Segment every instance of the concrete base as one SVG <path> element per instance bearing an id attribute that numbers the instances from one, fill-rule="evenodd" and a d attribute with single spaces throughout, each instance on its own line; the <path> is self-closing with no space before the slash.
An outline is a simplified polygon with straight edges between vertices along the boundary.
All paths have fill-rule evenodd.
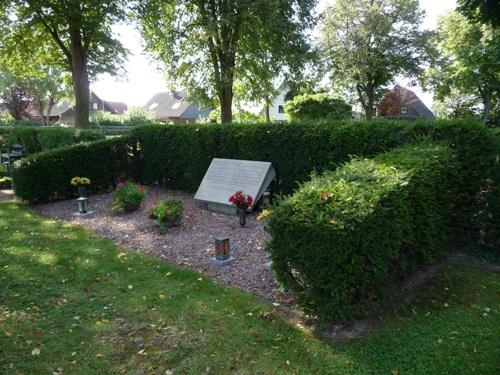
<path id="1" fill-rule="evenodd" d="M 88 211 L 87 213 L 83 214 L 82 214 L 79 212 L 73 213 L 73 216 L 78 217 L 86 217 L 94 213 L 92 212 L 94 211 Z"/>
<path id="2" fill-rule="evenodd" d="M 235 206 L 216 203 L 207 203 L 207 208 L 211 211 L 212 211 L 228 215 L 233 215 L 234 217 L 237 213 L 237 210 Z"/>
<path id="3" fill-rule="evenodd" d="M 211 261 L 212 264 L 218 266 L 222 266 L 233 263 L 235 260 L 235 258 L 231 256 L 229 259 L 225 260 L 218 260 L 217 258 L 213 257 Z"/>

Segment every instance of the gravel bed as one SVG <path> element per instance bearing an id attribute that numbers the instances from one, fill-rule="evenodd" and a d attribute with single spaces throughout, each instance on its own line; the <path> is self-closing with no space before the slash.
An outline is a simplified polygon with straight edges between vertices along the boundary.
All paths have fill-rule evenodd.
<path id="1" fill-rule="evenodd" d="M 88 228 L 100 236 L 108 238 L 127 248 L 140 251 L 177 265 L 196 270 L 228 285 L 240 288 L 257 294 L 269 300 L 286 304 L 292 303 L 291 294 L 280 290 L 271 273 L 264 265 L 269 261 L 269 255 L 265 250 L 265 245 L 270 237 L 264 229 L 264 221 L 256 221 L 257 213 L 248 214 L 246 226 L 240 227 L 237 216 L 226 215 L 209 211 L 202 203 L 194 200 L 193 195 L 183 192 L 166 190 L 156 187 L 149 187 L 146 200 L 138 211 L 121 215 L 113 215 L 112 210 L 112 193 L 97 195 L 89 197 L 89 209 L 94 213 L 84 218 L 73 216 L 76 210 L 76 201 L 72 200 L 36 205 L 34 209 L 45 216 L 65 220 Z M 154 200 L 172 197 L 182 200 L 184 209 L 183 226 L 169 229 L 165 235 L 161 235 L 155 222 L 147 218 L 144 214 L 145 208 Z M 211 264 L 211 260 L 214 255 L 214 239 L 218 236 L 229 236 L 232 254 L 236 260 L 232 264 L 217 266 Z"/>

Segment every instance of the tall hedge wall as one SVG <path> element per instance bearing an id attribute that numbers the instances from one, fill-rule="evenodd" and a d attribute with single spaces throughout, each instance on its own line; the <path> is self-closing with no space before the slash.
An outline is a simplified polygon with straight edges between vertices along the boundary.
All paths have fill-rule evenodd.
<path id="1" fill-rule="evenodd" d="M 92 182 L 89 191 L 94 193 L 109 191 L 113 188 L 118 180 L 124 178 L 136 178 L 137 174 L 136 156 L 137 150 L 137 144 L 129 136 L 107 140 L 64 147 L 32 155 L 23 161 L 19 167 L 14 169 L 13 175 L 14 187 L 17 196 L 31 202 L 43 202 L 51 200 L 72 198 L 75 194 L 75 188 L 70 185 L 70 178 L 77 176 L 82 176 L 90 178 Z"/>
<path id="2" fill-rule="evenodd" d="M 426 145 L 408 146 L 380 155 L 373 159 L 355 159 L 334 171 L 316 177 L 301 186 L 292 196 L 281 199 L 272 211 L 268 225 L 272 239 L 269 246 L 274 269 L 279 280 L 298 297 L 298 302 L 308 311 L 321 317 L 350 318 L 364 315 L 383 294 L 392 280 L 424 263 L 430 263 L 447 251 L 450 233 L 448 229 L 451 216 L 450 202 L 455 194 L 459 167 L 455 153 L 447 146 Z"/>
<path id="3" fill-rule="evenodd" d="M 86 130 L 78 130 L 67 128 L 48 128 L 38 127 L 17 126 L 13 127 L 0 127 L 0 147 L 4 148 L 14 144 L 22 144 L 25 154 L 28 155 L 60 147 L 86 142 L 101 140 L 105 138 L 102 134 Z"/>
<path id="4" fill-rule="evenodd" d="M 143 162 L 143 178 L 146 182 L 161 181 L 165 179 L 168 187 L 193 191 L 197 189 L 213 157 L 253 160 L 271 161 L 278 173 L 283 193 L 290 193 L 297 187 L 297 183 L 307 180 L 313 170 L 321 171 L 333 168 L 338 163 L 346 161 L 350 154 L 371 156 L 402 144 L 405 139 L 405 134 L 414 124 L 379 122 L 339 122 L 330 124 L 288 124 L 284 125 L 268 124 L 195 125 L 146 126 L 134 129 L 132 133 L 141 142 Z"/>

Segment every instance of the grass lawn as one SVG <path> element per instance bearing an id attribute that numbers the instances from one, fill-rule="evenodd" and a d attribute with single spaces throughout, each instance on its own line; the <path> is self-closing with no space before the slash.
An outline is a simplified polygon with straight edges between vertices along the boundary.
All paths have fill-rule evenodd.
<path id="1" fill-rule="evenodd" d="M 230 374 L 494 374 L 500 372 L 500 276 L 471 261 L 452 264 L 430 282 L 428 286 L 397 311 L 388 312 L 380 325 L 370 336 L 341 345 L 331 346 L 301 331 L 280 317 L 273 306 L 262 302 L 250 294 L 214 283 L 199 274 L 170 266 L 155 259 L 126 252 L 110 241 L 96 237 L 85 229 L 42 218 L 29 209 L 14 203 L 1 203 L 0 209 L 0 374 L 7 374 Z"/>

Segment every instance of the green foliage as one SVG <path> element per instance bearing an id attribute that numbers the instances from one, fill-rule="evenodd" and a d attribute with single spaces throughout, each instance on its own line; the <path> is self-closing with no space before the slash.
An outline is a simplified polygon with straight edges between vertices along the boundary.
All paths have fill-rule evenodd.
<path id="1" fill-rule="evenodd" d="M 0 189 L 11 189 L 12 187 L 12 178 L 6 176 L 2 177 L 0 175 Z"/>
<path id="2" fill-rule="evenodd" d="M 67 199 L 74 196 L 74 189 L 69 182 L 73 176 L 87 176 L 92 182 L 88 189 L 93 193 L 112 191 L 119 180 L 132 178 L 137 169 L 134 162 L 135 148 L 134 142 L 128 137 L 123 137 L 65 147 L 35 154 L 22 161 L 21 165 L 13 170 L 14 187 L 17 196 L 31 202 L 39 202 L 57 199 Z"/>
<path id="3" fill-rule="evenodd" d="M 10 126 L 14 125 L 15 121 L 15 120 L 10 113 L 6 110 L 0 110 L 0 126 Z"/>
<path id="4" fill-rule="evenodd" d="M 154 113 L 146 109 L 139 107 L 132 107 L 122 114 L 115 114 L 105 111 L 93 111 L 90 115 L 90 120 L 91 126 L 104 127 L 135 126 L 148 123 L 152 123 L 156 121 Z"/>
<path id="5" fill-rule="evenodd" d="M 151 207 L 147 209 L 146 216 L 151 219 L 156 220 L 160 223 L 160 228 L 161 232 L 164 232 L 166 228 L 178 226 L 181 224 L 182 218 L 182 214 L 183 210 L 182 201 L 178 199 L 167 199 L 160 202 L 156 201 L 152 203 Z"/>
<path id="6" fill-rule="evenodd" d="M 280 72 L 287 71 L 300 73 L 310 54 L 310 48 L 307 34 L 314 21 L 313 11 L 317 0 L 234 0 L 222 2 L 214 0 L 196 1 L 181 0 L 173 2 L 168 0 L 149 0 L 140 2 L 137 13 L 141 21 L 141 30 L 148 50 L 166 65 L 167 75 L 172 81 L 187 88 L 192 96 L 208 101 L 216 99 L 219 101 L 223 123 L 232 122 L 232 106 L 234 82 L 238 80 L 251 87 L 249 91 L 261 91 L 255 100 L 268 99 L 271 94 L 272 81 Z"/>
<path id="7" fill-rule="evenodd" d="M 373 160 L 365 159 L 355 159 L 333 172 L 314 177 L 291 196 L 280 200 L 273 210 L 268 222 L 269 233 L 273 236 L 269 246 L 274 269 L 279 280 L 298 297 L 298 302 L 309 312 L 324 318 L 350 318 L 366 315 L 377 301 L 383 298 L 391 281 L 423 264 L 434 262 L 439 256 L 446 253 L 449 245 L 450 202 L 455 192 L 458 164 L 453 151 L 448 146 L 422 145 L 407 146 L 378 156 Z"/>
<path id="8" fill-rule="evenodd" d="M 119 182 L 116 189 L 114 193 L 113 206 L 113 210 L 117 213 L 122 213 L 128 211 L 136 210 L 144 199 L 146 195 L 145 189 L 129 181 L 125 182 Z"/>
<path id="9" fill-rule="evenodd" d="M 16 126 L 7 128 L 0 128 L 0 146 L 7 147 L 14 144 L 22 144 L 24 155 L 28 155 L 48 150 L 59 147 L 71 145 L 84 142 L 89 142 L 104 139 L 104 135 L 89 131 L 64 128 L 45 128 L 37 126 Z"/>
<path id="10" fill-rule="evenodd" d="M 472 22 L 457 12 L 452 12 L 439 20 L 437 34 L 434 42 L 437 54 L 424 77 L 424 85 L 432 89 L 435 93 L 435 99 L 440 100 L 450 97 L 462 96 L 476 98 L 476 103 L 482 104 L 483 114 L 482 119 L 485 124 L 488 119 L 490 109 L 499 101 L 500 85 L 500 33 L 493 27 Z"/>
<path id="11" fill-rule="evenodd" d="M 142 107 L 130 107 L 121 117 L 124 125 L 129 126 L 134 126 L 141 123 L 156 122 L 156 117 L 154 112 Z"/>
<path id="12" fill-rule="evenodd" d="M 372 118 L 374 105 L 382 94 L 382 89 L 400 75 L 414 76 L 420 74 L 422 63 L 426 60 L 429 32 L 419 31 L 424 15 L 417 0 L 336 0 L 334 4 L 327 8 L 322 24 L 321 44 L 331 70 L 331 76 L 337 85 L 350 88 L 355 91 L 368 119 Z"/>
<path id="13" fill-rule="evenodd" d="M 464 16 L 473 21 L 491 24 L 491 25 L 496 27 L 500 26 L 500 3 L 496 0 L 458 0 L 458 9 Z"/>
<path id="14" fill-rule="evenodd" d="M 329 120 L 350 119 L 352 115 L 352 106 L 347 104 L 343 100 L 332 97 L 325 93 L 319 93 L 317 94 L 308 94 L 295 96 L 293 99 L 285 103 L 285 111 L 287 115 L 292 121 L 317 120 Z"/>
<path id="15" fill-rule="evenodd" d="M 90 113 L 89 120 L 92 125 L 103 126 L 123 126 L 123 122 L 121 116 L 122 115 L 114 114 L 106 111 L 98 110 Z"/>

